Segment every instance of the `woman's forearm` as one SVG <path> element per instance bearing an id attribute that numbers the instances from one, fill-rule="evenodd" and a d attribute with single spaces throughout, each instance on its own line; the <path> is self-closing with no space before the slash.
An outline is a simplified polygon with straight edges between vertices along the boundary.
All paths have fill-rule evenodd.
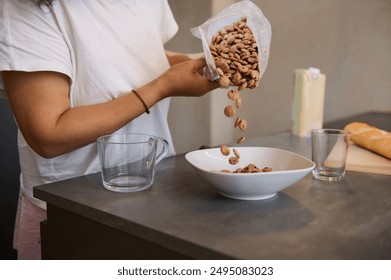
<path id="1" fill-rule="evenodd" d="M 32 149 L 42 156 L 48 158 L 54 157 L 71 151 L 94 142 L 99 136 L 112 133 L 125 125 L 145 112 L 144 107 L 139 98 L 131 92 L 111 101 L 98 104 L 71 108 L 69 104 L 69 85 L 60 74 L 40 72 L 36 73 L 11 72 L 2 74 L 13 111 L 19 127 L 25 139 Z M 160 93 L 163 92 L 161 84 L 156 80 L 136 90 L 149 108 L 165 97 Z"/>
<path id="2" fill-rule="evenodd" d="M 218 83 L 209 81 L 198 72 L 205 66 L 205 61 L 201 59 L 176 64 L 156 79 L 136 89 L 140 98 L 129 89 L 129 92 L 113 100 L 98 104 L 71 108 L 69 98 L 69 80 L 67 76 L 56 72 L 25 72 L 11 71 L 2 73 L 3 81 L 18 125 L 25 139 L 32 149 L 42 156 L 48 158 L 57 156 L 87 145 L 94 142 L 100 136 L 113 133 L 145 112 L 144 102 L 149 109 L 162 99 L 171 96 L 200 96 L 218 87 Z"/>

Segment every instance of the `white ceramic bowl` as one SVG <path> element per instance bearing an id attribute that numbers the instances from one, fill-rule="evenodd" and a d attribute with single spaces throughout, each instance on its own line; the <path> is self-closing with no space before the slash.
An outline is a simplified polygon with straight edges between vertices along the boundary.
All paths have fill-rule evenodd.
<path id="1" fill-rule="evenodd" d="M 288 151 L 280 149 L 264 147 L 235 147 L 238 151 L 240 155 L 240 162 L 236 165 L 229 165 L 228 158 L 233 155 L 231 147 L 231 154 L 227 156 L 222 155 L 219 148 L 198 150 L 190 152 L 185 155 L 186 159 L 204 179 L 222 195 L 231 198 L 245 200 L 259 200 L 273 197 L 278 192 L 297 182 L 311 172 L 315 165 L 312 161 L 298 154 Z M 220 172 L 224 169 L 233 171 L 240 167 L 244 167 L 251 163 L 255 164 L 258 168 L 271 167 L 273 171 L 260 173 L 240 173 L 242 174 Z"/>

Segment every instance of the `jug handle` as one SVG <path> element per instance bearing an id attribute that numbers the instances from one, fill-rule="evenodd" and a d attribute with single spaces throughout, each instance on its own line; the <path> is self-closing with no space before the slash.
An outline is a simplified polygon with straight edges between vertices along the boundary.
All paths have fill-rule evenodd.
<path id="1" fill-rule="evenodd" d="M 162 145 L 162 149 L 160 153 L 158 154 L 157 154 L 155 162 L 158 163 L 164 156 L 167 152 L 168 150 L 168 146 L 169 144 L 167 140 L 161 137 L 157 137 L 159 142 L 161 142 L 163 146 Z"/>

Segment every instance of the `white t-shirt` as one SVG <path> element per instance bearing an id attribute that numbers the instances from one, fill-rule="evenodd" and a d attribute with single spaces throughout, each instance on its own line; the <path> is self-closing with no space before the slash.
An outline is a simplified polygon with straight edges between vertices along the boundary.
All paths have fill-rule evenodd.
<path id="1" fill-rule="evenodd" d="M 157 77 L 170 67 L 162 45 L 174 36 L 178 28 L 168 4 L 166 0 L 54 0 L 53 12 L 45 8 L 41 9 L 27 1 L 19 0 L 0 0 L 0 71 L 10 70 L 25 71 L 54 71 L 64 73 L 71 78 L 70 101 L 72 107 L 94 104 L 108 101 L 143 85 Z M 19 131 L 18 136 L 18 144 L 21 168 L 21 185 L 28 197 L 43 208 L 45 203 L 33 198 L 31 190 L 34 186 L 101 171 L 95 143 L 64 155 L 51 159 L 42 158 L 30 148 Z M 152 134 L 165 138 L 170 144 L 167 156 L 173 155 L 174 151 L 167 121 L 170 99 L 165 99 L 150 109 L 151 113 L 142 115 L 120 130 L 123 132 L 135 132 Z M 0 79 L 0 89 L 4 88 Z"/>

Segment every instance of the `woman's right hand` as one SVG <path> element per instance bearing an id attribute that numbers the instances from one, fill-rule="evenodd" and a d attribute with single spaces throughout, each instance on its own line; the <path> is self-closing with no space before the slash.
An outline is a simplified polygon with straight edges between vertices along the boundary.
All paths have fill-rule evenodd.
<path id="1" fill-rule="evenodd" d="M 203 75 L 203 69 L 206 65 L 206 62 L 204 58 L 198 58 L 200 59 L 190 60 L 176 64 L 169 69 L 165 72 L 157 79 L 157 83 L 160 90 L 163 98 L 171 96 L 202 96 L 208 92 L 213 90 L 219 87 L 218 81 L 211 81 Z"/>

